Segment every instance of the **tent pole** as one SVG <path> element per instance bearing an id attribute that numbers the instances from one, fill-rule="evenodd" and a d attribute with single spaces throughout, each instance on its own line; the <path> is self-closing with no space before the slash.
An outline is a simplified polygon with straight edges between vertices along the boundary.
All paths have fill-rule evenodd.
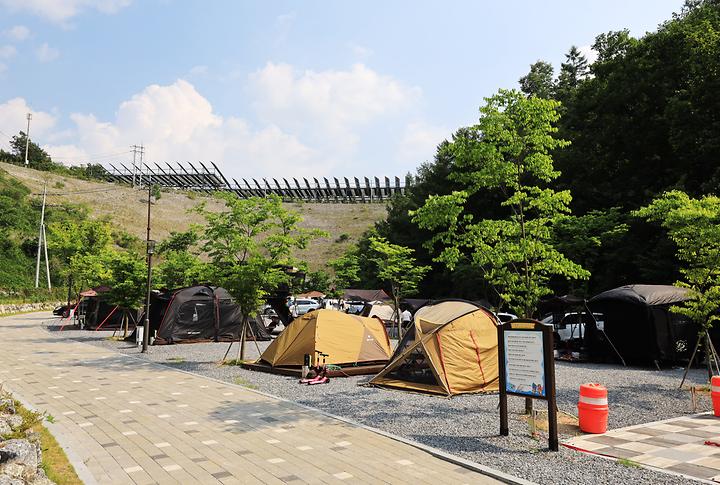
<path id="1" fill-rule="evenodd" d="M 261 353 L 258 342 L 257 343 L 257 338 L 255 335 L 251 325 L 250 325 L 248 321 L 248 328 L 255 344 L 257 352 L 258 352 L 258 359 L 261 354 Z"/>
<path id="2" fill-rule="evenodd" d="M 715 365 L 715 369 L 717 373 L 716 375 L 720 375 L 720 358 L 719 358 L 715 347 L 709 335 L 709 333 L 707 330 L 705 331 L 707 340 L 709 343 L 710 348 L 712 353 Z"/>
<path id="3" fill-rule="evenodd" d="M 700 337 L 698 339 L 690 360 L 687 365 L 684 372 L 683 377 L 680 384 L 679 389 L 682 389 L 682 387 L 685 381 L 690 368 L 695 359 L 696 354 L 701 342 L 701 341 Z"/>
<path id="4" fill-rule="evenodd" d="M 230 344 L 223 357 L 222 362 L 224 363 L 234 342 L 234 340 L 232 340 L 231 339 Z"/>

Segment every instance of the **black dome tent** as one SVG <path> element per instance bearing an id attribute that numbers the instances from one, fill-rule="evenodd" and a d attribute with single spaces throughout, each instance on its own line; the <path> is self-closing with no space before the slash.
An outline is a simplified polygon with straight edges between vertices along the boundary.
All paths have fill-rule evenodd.
<path id="1" fill-rule="evenodd" d="M 154 345 L 210 341 L 225 341 L 238 340 L 243 316 L 225 288 L 205 286 L 194 286 L 165 292 L 151 296 L 150 319 L 150 334 L 155 336 Z M 246 335 L 246 339 L 267 340 L 271 338 L 264 326 L 254 318 L 250 318 L 248 322 L 251 328 Z"/>
<path id="2" fill-rule="evenodd" d="M 590 299 L 588 305 L 592 311 L 604 313 L 604 330 L 627 363 L 641 364 L 689 360 L 697 340 L 698 327 L 686 317 L 670 311 L 670 306 L 689 300 L 688 289 L 666 285 L 650 285 L 637 284 L 624 286 L 603 292 Z"/>

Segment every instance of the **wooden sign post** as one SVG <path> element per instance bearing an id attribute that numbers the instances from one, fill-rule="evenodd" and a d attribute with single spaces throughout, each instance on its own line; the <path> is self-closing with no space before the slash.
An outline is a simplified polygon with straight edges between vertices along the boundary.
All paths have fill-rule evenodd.
<path id="1" fill-rule="evenodd" d="M 553 325 L 544 324 L 535 320 L 517 319 L 498 326 L 498 347 L 500 398 L 500 435 L 509 436 L 507 404 L 507 396 L 511 395 L 547 401 L 548 406 L 549 450 L 558 451 L 558 437 L 553 344 Z"/>

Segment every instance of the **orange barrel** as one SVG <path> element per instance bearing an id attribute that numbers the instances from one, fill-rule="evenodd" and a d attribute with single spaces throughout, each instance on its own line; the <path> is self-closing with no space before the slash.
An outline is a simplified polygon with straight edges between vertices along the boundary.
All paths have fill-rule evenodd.
<path id="1" fill-rule="evenodd" d="M 582 432 L 598 434 L 606 432 L 608 419 L 608 408 L 607 389 L 600 384 L 594 383 L 588 383 L 580 386 L 580 395 L 578 405 L 579 426 Z M 720 391 L 718 394 L 718 404 L 720 404 Z M 720 380 L 718 384 L 720 387 Z"/>
<path id="2" fill-rule="evenodd" d="M 711 395 L 713 404 L 714 414 L 715 416 L 720 417 L 720 376 L 713 376 L 711 380 Z"/>

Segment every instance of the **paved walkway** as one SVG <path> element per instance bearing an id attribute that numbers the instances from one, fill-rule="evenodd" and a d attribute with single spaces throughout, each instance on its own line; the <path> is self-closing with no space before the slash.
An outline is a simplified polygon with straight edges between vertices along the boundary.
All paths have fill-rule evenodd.
<path id="1" fill-rule="evenodd" d="M 37 409 L 53 416 L 55 423 L 48 425 L 75 465 L 84 482 L 129 484 L 172 483 L 243 483 L 342 483 L 491 484 L 499 481 L 436 457 L 415 447 L 295 404 L 256 393 L 242 387 L 190 374 L 50 334 L 41 327 L 41 322 L 51 316 L 47 312 L 0 319 L 0 381 L 19 398 Z"/>
<path id="2" fill-rule="evenodd" d="M 625 459 L 659 471 L 682 475 L 690 478 L 720 482 L 720 419 L 709 413 L 704 413 L 616 429 L 600 435 L 583 435 L 568 441 L 566 445 L 585 451 L 615 458 Z"/>

